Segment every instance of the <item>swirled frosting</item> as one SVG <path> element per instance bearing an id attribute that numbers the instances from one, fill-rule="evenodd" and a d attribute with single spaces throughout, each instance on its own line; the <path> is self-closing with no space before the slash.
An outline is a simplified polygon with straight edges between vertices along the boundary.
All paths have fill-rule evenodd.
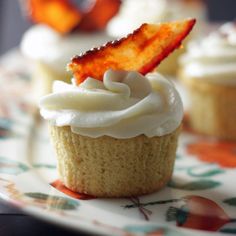
<path id="1" fill-rule="evenodd" d="M 111 40 L 112 38 L 103 33 L 87 33 L 77 32 L 69 34 L 64 36 L 55 31 L 49 27 L 45 25 L 35 25 L 28 30 L 23 36 L 20 47 L 23 54 L 29 58 L 42 62 L 59 72 L 65 72 L 65 68 L 67 63 L 75 53 L 79 54 L 88 50 L 93 47 L 99 46 Z"/>
<path id="2" fill-rule="evenodd" d="M 213 32 L 205 38 L 197 42 L 193 42 L 189 44 L 187 49 L 187 53 L 181 58 L 180 63 L 182 66 L 184 74 L 188 77 L 193 78 L 197 78 L 207 80 L 211 82 L 231 85 L 236 85 L 236 23 L 227 23 L 220 27 L 217 31 Z"/>
<path id="3" fill-rule="evenodd" d="M 183 1 L 175 0 L 123 0 L 122 5 L 118 14 L 108 23 L 107 30 L 109 34 L 115 37 L 120 37 L 124 36 L 128 34 L 137 28 L 144 23 L 157 23 L 165 21 L 169 21 L 191 17 L 197 18 L 198 20 L 205 19 L 206 12 L 204 6 L 200 2 L 196 3 L 188 3 Z"/>
<path id="4" fill-rule="evenodd" d="M 61 81 L 54 82 L 53 93 L 42 98 L 39 103 L 41 115 L 52 124 L 58 126 L 71 126 L 72 132 L 94 138 L 106 135 L 116 138 L 131 138 L 143 134 L 149 137 L 160 136 L 173 132 L 181 123 L 183 115 L 183 106 L 179 95 L 172 83 L 157 73 L 151 73 L 144 76 L 136 72 L 132 72 L 108 70 L 104 75 L 103 82 L 92 78 L 88 78 L 78 86 L 74 84 L 68 84 Z"/>

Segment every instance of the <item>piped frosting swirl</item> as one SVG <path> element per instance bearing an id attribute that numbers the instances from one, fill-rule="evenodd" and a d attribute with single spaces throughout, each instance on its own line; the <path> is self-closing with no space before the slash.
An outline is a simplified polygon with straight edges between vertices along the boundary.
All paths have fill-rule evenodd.
<path id="1" fill-rule="evenodd" d="M 136 72 L 117 71 L 109 70 L 104 74 L 103 82 L 92 78 L 88 78 L 78 86 L 74 84 L 69 84 L 59 81 L 54 82 L 53 93 L 42 98 L 40 102 L 40 111 L 42 116 L 56 126 L 71 126 L 72 131 L 78 134 L 95 138 L 106 135 L 116 138 L 131 138 L 143 134 L 149 137 L 160 136 L 173 132 L 180 124 L 183 116 L 183 106 L 179 95 L 172 83 L 157 73 L 151 73 L 144 76 Z"/>

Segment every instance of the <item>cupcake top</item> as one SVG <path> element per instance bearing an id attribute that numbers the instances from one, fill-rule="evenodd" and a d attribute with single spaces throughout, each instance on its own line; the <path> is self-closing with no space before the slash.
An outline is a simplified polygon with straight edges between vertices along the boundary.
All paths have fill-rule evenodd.
<path id="1" fill-rule="evenodd" d="M 116 41 L 107 43 L 105 46 L 88 51 L 84 54 L 79 56 L 75 56 L 67 66 L 73 73 L 74 78 L 71 85 L 63 82 L 55 82 L 53 88 L 53 93 L 45 96 L 40 101 L 40 109 L 41 115 L 53 125 L 58 126 L 70 126 L 73 132 L 82 135 L 94 138 L 102 136 L 107 136 L 122 139 L 135 137 L 141 135 L 145 135 L 148 137 L 161 136 L 172 133 L 180 126 L 183 116 L 183 107 L 181 99 L 173 84 L 157 73 L 148 73 L 170 53 L 181 44 L 182 40 L 187 36 L 192 29 L 196 21 L 194 18 L 180 21 L 165 23 L 155 25 L 151 24 L 144 24 L 126 37 Z"/>
<path id="2" fill-rule="evenodd" d="M 78 86 L 73 83 L 69 84 L 59 81 L 54 82 L 53 93 L 42 98 L 40 102 L 40 111 L 42 116 L 56 126 L 71 126 L 72 132 L 94 138 L 106 135 L 116 138 L 131 138 L 143 134 L 149 137 L 160 136 L 173 132 L 181 123 L 183 115 L 183 106 L 179 95 L 172 83 L 157 73 L 151 73 L 144 76 L 136 72 L 108 70 L 104 75 L 103 82 L 89 77 L 82 83 Z"/>
<path id="3" fill-rule="evenodd" d="M 191 2 L 175 0 L 123 0 L 119 13 L 108 23 L 107 30 L 110 35 L 116 37 L 121 37 L 131 32 L 138 27 L 143 23 L 155 23 L 174 20 L 181 19 L 188 17 L 193 17 L 199 19 L 205 19 L 206 12 L 203 4 L 195 1 Z"/>
<path id="4" fill-rule="evenodd" d="M 215 32 L 212 32 L 208 37 L 204 38 L 199 41 L 193 42 L 189 44 L 187 49 L 187 53 L 181 58 L 180 63 L 183 69 L 183 72 L 187 77 L 207 80 L 211 82 L 230 85 L 236 85 L 236 23 L 227 23 L 222 26 Z"/>
<path id="5" fill-rule="evenodd" d="M 59 72 L 65 72 L 66 65 L 73 55 L 75 51 L 79 53 L 85 52 L 89 49 L 103 44 L 112 39 L 104 33 L 100 32 L 92 33 L 79 32 L 63 35 L 57 32 L 48 26 L 44 25 L 35 25 L 28 30 L 24 35 L 21 44 L 21 50 L 24 55 L 31 59 L 43 62 L 51 67 L 55 70 Z"/>

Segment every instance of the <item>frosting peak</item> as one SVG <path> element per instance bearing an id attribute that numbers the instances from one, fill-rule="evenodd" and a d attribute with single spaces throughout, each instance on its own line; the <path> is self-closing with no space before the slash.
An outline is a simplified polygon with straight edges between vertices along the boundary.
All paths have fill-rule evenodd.
<path id="1" fill-rule="evenodd" d="M 181 59 L 180 63 L 183 65 L 184 73 L 188 76 L 196 78 L 200 78 L 209 80 L 210 82 L 226 84 L 236 84 L 236 27 L 235 23 L 227 23 L 220 27 L 217 31 L 213 32 L 208 36 L 197 42 L 193 42 L 189 44 L 187 52 Z"/>
<path id="2" fill-rule="evenodd" d="M 109 70 L 104 74 L 103 82 L 92 78 L 88 78 L 78 86 L 69 84 L 59 81 L 54 82 L 53 93 L 42 98 L 40 102 L 41 113 L 44 118 L 51 121 L 53 125 L 61 126 L 70 125 L 73 132 L 90 137 L 97 137 L 105 135 L 117 138 L 131 138 L 143 134 L 149 137 L 165 135 L 173 131 L 180 125 L 183 114 L 183 109 L 181 100 L 172 83 L 156 73 L 149 74 L 145 77 L 136 72 L 117 71 Z"/>
<path id="3" fill-rule="evenodd" d="M 169 21 L 191 17 L 197 18 L 199 20 L 205 18 L 205 11 L 203 5 L 199 2 L 193 6 L 191 4 L 184 1 L 174 0 L 123 0 L 119 13 L 108 23 L 107 30 L 109 34 L 115 37 L 125 36 L 137 28 L 144 23 L 156 23 L 165 21 Z"/>

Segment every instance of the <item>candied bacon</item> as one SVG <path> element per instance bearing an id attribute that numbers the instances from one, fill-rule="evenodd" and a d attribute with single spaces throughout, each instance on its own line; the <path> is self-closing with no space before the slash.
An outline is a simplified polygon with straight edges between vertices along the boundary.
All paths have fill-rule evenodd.
<path id="1" fill-rule="evenodd" d="M 121 2 L 120 0 L 97 0 L 94 5 L 92 9 L 89 12 L 85 13 L 83 17 L 79 26 L 80 29 L 89 31 L 92 30 L 97 30 L 104 29 L 108 21 L 118 12 Z"/>
<path id="2" fill-rule="evenodd" d="M 144 75 L 154 69 L 159 63 L 173 51 L 180 46 L 182 41 L 189 33 L 193 27 L 196 21 L 195 19 L 190 19 L 168 23 L 152 24 L 144 24 L 139 28 L 125 38 L 112 42 L 110 42 L 100 48 L 96 48 L 86 52 L 86 53 L 79 56 L 75 56 L 68 65 L 68 69 L 73 72 L 77 84 L 81 83 L 89 76 L 99 80 L 103 79 L 104 72 L 109 69 L 133 71 L 138 71 Z"/>
<path id="3" fill-rule="evenodd" d="M 25 0 L 27 3 L 27 8 L 31 19 L 36 23 L 40 23 L 48 25 L 57 31 L 63 34 L 70 32 L 75 29 L 88 30 L 99 30 L 104 28 L 109 20 L 118 12 L 122 0 L 94 0 L 94 2 L 91 6 L 88 11 L 86 11 L 73 3 L 72 0 Z"/>
<path id="4" fill-rule="evenodd" d="M 29 0 L 29 9 L 31 18 L 34 22 L 39 23 L 44 23 L 48 25 L 56 30 L 61 33 L 67 33 L 77 26 L 80 21 L 81 21 L 82 15 L 78 8 L 75 7 L 70 1 L 66 0 Z"/>

